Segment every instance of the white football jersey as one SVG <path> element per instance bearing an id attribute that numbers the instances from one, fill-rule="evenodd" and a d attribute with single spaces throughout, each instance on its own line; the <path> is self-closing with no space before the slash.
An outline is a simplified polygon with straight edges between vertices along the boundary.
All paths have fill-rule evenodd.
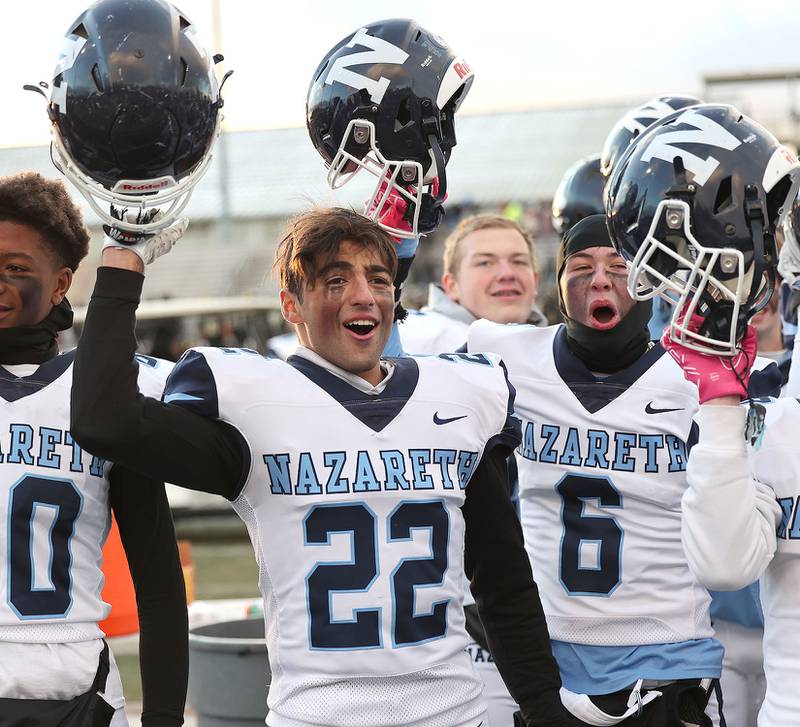
<path id="1" fill-rule="evenodd" d="M 70 436 L 70 396 L 74 350 L 43 363 L 30 376 L 17 376 L 0 366 L 0 488 L 0 522 L 7 523 L 7 534 L 0 539 L 0 637 L 1 641 L 52 643 L 85 641 L 103 637 L 97 622 L 106 618 L 110 607 L 100 598 L 103 582 L 101 550 L 111 523 L 107 479 L 112 464 L 85 452 Z M 139 388 L 145 394 L 159 399 L 172 363 L 139 355 Z"/>
<path id="2" fill-rule="evenodd" d="M 437 354 L 441 352 L 455 351 L 463 347 L 466 342 L 469 324 L 436 311 L 409 311 L 406 319 L 398 325 L 398 329 L 404 350 L 412 355 L 425 354 Z"/>
<path id="3" fill-rule="evenodd" d="M 713 636 L 708 613 L 709 595 L 690 572 L 681 542 L 681 498 L 686 488 L 687 450 L 695 431 L 693 417 L 698 407 L 696 387 L 686 381 L 678 365 L 658 344 L 626 370 L 598 381 L 566 347 L 564 327 L 509 326 L 480 321 L 470 326 L 468 350 L 492 351 L 501 355 L 517 393 L 515 411 L 522 420 L 522 443 L 517 450 L 521 517 L 526 542 L 552 639 L 577 644 L 612 646 L 676 643 Z"/>
<path id="4" fill-rule="evenodd" d="M 393 359 L 394 368 L 383 392 L 375 397 L 362 392 L 307 358 L 292 356 L 287 363 L 243 350 L 201 348 L 189 351 L 177 365 L 164 399 L 233 424 L 248 442 L 251 459 L 245 485 L 233 505 L 248 527 L 259 566 L 272 680 L 269 692 L 268 725 L 384 726 L 473 727 L 485 717 L 485 707 L 468 652 L 463 612 L 464 489 L 486 448 L 497 437 L 510 443 L 517 424 L 510 415 L 511 393 L 497 356 L 477 355 Z"/>
<path id="5" fill-rule="evenodd" d="M 777 529 L 777 551 L 761 579 L 761 598 L 764 615 L 764 666 L 767 684 L 767 692 L 757 724 L 761 727 L 795 724 L 800 712 L 800 694 L 797 689 L 800 679 L 800 618 L 797 613 L 800 602 L 800 448 L 797 443 L 800 429 L 800 402 L 793 398 L 782 398 L 767 404 L 766 428 L 762 447 L 749 450 L 754 479 L 771 486 L 782 511 L 782 520 Z"/>

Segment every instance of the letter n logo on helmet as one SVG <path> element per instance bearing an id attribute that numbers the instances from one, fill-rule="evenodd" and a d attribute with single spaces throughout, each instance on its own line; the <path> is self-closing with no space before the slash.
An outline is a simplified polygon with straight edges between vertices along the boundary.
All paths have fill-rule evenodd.
<path id="1" fill-rule="evenodd" d="M 383 39 L 368 34 L 367 29 L 362 27 L 353 36 L 345 47 L 352 48 L 358 45 L 369 49 L 336 58 L 326 76 L 324 83 L 328 86 L 336 81 L 356 89 L 364 89 L 368 91 L 371 100 L 376 104 L 380 104 L 390 83 L 390 79 L 383 76 L 376 80 L 350 70 L 352 66 L 367 64 L 391 64 L 402 65 L 410 55 L 405 51 Z"/>

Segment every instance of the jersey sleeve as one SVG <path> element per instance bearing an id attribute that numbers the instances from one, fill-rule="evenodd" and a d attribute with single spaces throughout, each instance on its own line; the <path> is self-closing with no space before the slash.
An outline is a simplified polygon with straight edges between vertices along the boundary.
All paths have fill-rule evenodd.
<path id="1" fill-rule="evenodd" d="M 700 582 L 714 590 L 734 590 L 748 585 L 758 579 L 772 559 L 777 546 L 776 529 L 779 510 L 772 489 L 752 478 L 744 436 L 745 410 L 741 407 L 713 406 L 703 405 L 698 415 L 700 440 L 692 449 L 687 468 L 688 487 L 682 499 L 682 540 L 690 566 Z"/>
<path id="2" fill-rule="evenodd" d="M 165 403 L 177 405 L 208 419 L 219 419 L 219 406 L 217 388 L 213 373 L 204 355 L 199 350 L 191 349 L 186 351 L 170 373 L 165 386 L 163 399 Z"/>
<path id="3" fill-rule="evenodd" d="M 226 423 L 140 393 L 138 383 L 141 371 L 135 360 L 135 312 L 140 298 L 143 276 L 128 270 L 100 267 L 74 364 L 70 411 L 70 430 L 75 440 L 87 451 L 152 478 L 234 499 L 238 496 L 250 466 L 249 449 L 240 434 Z M 195 383 L 194 389 L 187 385 L 183 389 L 175 387 L 175 392 L 201 397 L 202 388 Z M 178 382 L 193 380 L 179 375 Z M 207 371 L 204 379 L 198 375 L 208 385 Z"/>

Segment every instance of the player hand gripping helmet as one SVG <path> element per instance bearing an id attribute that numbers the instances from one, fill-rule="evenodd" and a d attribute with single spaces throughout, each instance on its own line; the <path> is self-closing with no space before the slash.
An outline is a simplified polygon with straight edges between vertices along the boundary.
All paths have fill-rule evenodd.
<path id="1" fill-rule="evenodd" d="M 572 165 L 563 176 L 552 201 L 552 220 L 554 228 L 559 234 L 563 235 L 580 220 L 588 216 L 605 213 L 603 190 L 606 182 L 600 171 L 600 155 L 593 155 L 580 160 Z"/>
<path id="2" fill-rule="evenodd" d="M 670 337 L 689 348 L 709 354 L 734 355 L 749 318 L 767 303 L 774 287 L 776 258 L 775 232 L 788 201 L 795 199 L 800 178 L 800 165 L 796 157 L 780 144 L 772 134 L 731 106 L 706 104 L 677 111 L 652 125 L 618 162 L 607 189 L 607 209 L 609 229 L 616 248 L 629 264 L 628 288 L 633 297 L 642 301 L 660 294 L 676 306 L 670 325 Z"/>
<path id="3" fill-rule="evenodd" d="M 607 179 L 611 176 L 615 164 L 622 156 L 632 142 L 652 124 L 676 110 L 701 103 L 699 99 L 691 96 L 681 95 L 665 95 L 656 97 L 627 113 L 617 122 L 609 133 L 605 141 L 600 158 L 600 167 L 602 175 Z"/>
<path id="4" fill-rule="evenodd" d="M 192 191 L 208 167 L 219 130 L 222 101 L 213 65 L 223 57 L 213 56 L 200 44 L 190 19 L 164 0 L 101 0 L 87 9 L 70 27 L 50 85 L 48 114 L 52 122 L 53 162 L 78 189 L 105 224 L 132 231 L 144 232 L 166 227 L 185 207 Z M 161 214 L 153 220 L 157 208 Z"/>
<path id="5" fill-rule="evenodd" d="M 414 20 L 390 19 L 362 27 L 344 39 L 325 55 L 314 74 L 307 97 L 307 126 L 312 142 L 328 166 L 328 182 L 334 189 L 342 186 L 362 169 L 377 177 L 374 189 L 365 205 L 365 214 L 380 224 L 383 212 L 392 197 L 399 197 L 407 203 L 403 225 L 380 225 L 397 237 L 418 237 L 434 230 L 441 219 L 447 188 L 445 166 L 456 143 L 454 116 L 472 84 L 473 74 L 468 65 L 452 51 L 442 39 L 422 28 Z"/>

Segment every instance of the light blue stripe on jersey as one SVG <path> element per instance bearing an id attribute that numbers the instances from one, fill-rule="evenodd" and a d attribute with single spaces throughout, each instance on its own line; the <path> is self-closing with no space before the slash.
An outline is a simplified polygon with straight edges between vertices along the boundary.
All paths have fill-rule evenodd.
<path id="1" fill-rule="evenodd" d="M 178 392 L 165 395 L 164 400 L 167 404 L 175 401 L 200 401 L 203 399 L 201 397 L 179 392 Z"/>
<path id="2" fill-rule="evenodd" d="M 761 607 L 758 581 L 749 586 L 733 592 L 726 592 L 710 591 L 712 598 L 710 610 L 712 620 L 724 620 L 733 622 L 749 628 L 763 628 L 764 624 L 763 612 Z"/>
<path id="3" fill-rule="evenodd" d="M 593 646 L 552 640 L 552 650 L 560 670 L 563 686 L 577 694 L 599 695 L 612 693 L 633 685 L 639 679 L 656 679 L 663 680 L 720 677 L 724 647 L 715 639 L 709 638 L 684 642 L 635 646 Z"/>

